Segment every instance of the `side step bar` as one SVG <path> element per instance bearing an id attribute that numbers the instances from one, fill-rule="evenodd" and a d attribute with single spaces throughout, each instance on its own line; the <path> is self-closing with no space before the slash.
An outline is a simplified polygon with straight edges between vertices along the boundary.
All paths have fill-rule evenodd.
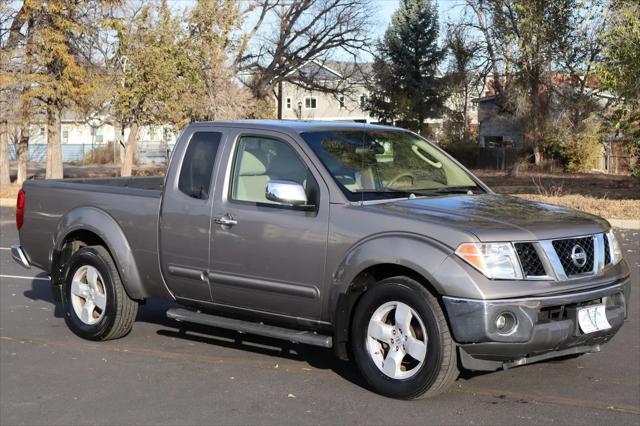
<path id="1" fill-rule="evenodd" d="M 290 341 L 297 343 L 301 343 L 328 348 L 333 346 L 331 336 L 321 335 L 313 332 L 290 329 L 224 317 L 201 313 L 181 308 L 172 308 L 167 311 L 167 317 L 175 320 L 217 327 L 236 331 L 242 333 L 252 334 Z"/>

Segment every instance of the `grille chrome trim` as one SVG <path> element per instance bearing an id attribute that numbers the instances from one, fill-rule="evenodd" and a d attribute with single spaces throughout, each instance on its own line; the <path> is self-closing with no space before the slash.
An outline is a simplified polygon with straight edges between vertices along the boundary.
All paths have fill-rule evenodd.
<path id="1" fill-rule="evenodd" d="M 560 239 L 548 240 L 541 240 L 536 243 L 539 248 L 539 255 L 545 267 L 549 266 L 551 271 L 555 274 L 556 281 L 569 281 L 597 275 L 605 268 L 605 249 L 604 238 L 607 238 L 603 232 L 598 234 L 586 235 Z M 593 254 L 594 258 L 592 270 L 583 273 L 571 275 L 567 275 L 553 243 L 555 241 L 584 239 L 585 238 L 593 238 Z"/>

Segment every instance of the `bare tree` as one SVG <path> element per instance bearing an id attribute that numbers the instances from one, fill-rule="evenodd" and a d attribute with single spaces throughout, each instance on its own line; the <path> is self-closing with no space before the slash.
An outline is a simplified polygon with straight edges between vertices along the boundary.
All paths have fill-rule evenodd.
<path id="1" fill-rule="evenodd" d="M 251 5 L 247 11 L 251 12 L 257 7 L 261 11 L 254 25 L 240 41 L 234 64 L 239 74 L 252 75 L 246 81 L 257 99 L 263 99 L 272 94 L 279 83 L 290 81 L 305 89 L 322 91 L 336 94 L 346 90 L 349 79 L 346 75 L 340 83 L 321 79 L 312 73 L 298 73 L 294 71 L 313 59 L 323 64 L 338 51 L 355 61 L 361 51 L 366 50 L 369 45 L 371 6 L 367 0 L 259 0 Z M 265 26 L 265 22 L 273 21 L 273 25 Z"/>

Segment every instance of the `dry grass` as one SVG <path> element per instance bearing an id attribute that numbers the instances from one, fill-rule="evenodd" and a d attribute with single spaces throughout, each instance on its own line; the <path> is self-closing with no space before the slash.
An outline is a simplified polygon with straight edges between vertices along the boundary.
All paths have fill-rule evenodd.
<path id="1" fill-rule="evenodd" d="M 580 173 L 576 174 L 560 173 L 535 173 L 525 172 L 514 177 L 498 171 L 476 170 L 476 174 L 495 191 L 499 193 L 516 195 L 523 198 L 567 207 L 601 216 L 610 219 L 640 219 L 640 179 L 631 176 L 609 175 L 598 173 Z"/>
<path id="2" fill-rule="evenodd" d="M 16 199 L 20 186 L 13 184 L 9 185 L 0 187 L 0 198 Z"/>
<path id="3" fill-rule="evenodd" d="M 514 194 L 517 196 L 525 199 L 563 206 L 593 214 L 609 219 L 640 219 L 640 199 L 616 200 L 574 194 L 562 195 L 521 194 Z"/>

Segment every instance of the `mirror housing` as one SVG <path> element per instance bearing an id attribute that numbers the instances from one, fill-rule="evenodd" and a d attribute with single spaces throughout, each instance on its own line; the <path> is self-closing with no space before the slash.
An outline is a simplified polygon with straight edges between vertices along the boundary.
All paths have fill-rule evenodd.
<path id="1" fill-rule="evenodd" d="M 309 207 L 306 193 L 302 185 L 296 182 L 288 180 L 271 180 L 266 184 L 265 196 L 268 200 L 290 206 Z"/>

